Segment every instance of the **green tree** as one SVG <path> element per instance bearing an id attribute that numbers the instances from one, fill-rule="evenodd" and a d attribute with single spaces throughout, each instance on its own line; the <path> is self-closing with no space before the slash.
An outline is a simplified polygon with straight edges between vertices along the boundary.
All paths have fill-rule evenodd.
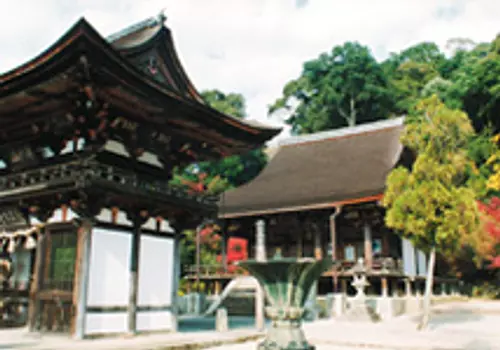
<path id="1" fill-rule="evenodd" d="M 195 184 L 201 182 L 203 183 L 203 190 L 207 190 L 213 194 L 218 194 L 230 188 L 239 186 L 251 180 L 258 175 L 267 163 L 267 156 L 262 149 L 256 149 L 241 155 L 236 155 L 227 157 L 215 162 L 203 162 L 191 165 L 180 171 L 177 171 L 171 184 L 178 185 Z M 240 118 L 245 118 L 246 114 L 244 96 L 232 93 L 226 94 L 217 90 L 208 90 L 201 93 L 202 96 L 207 104 L 225 114 Z M 204 174 L 201 180 L 199 174 Z"/>
<path id="2" fill-rule="evenodd" d="M 439 68 L 446 62 L 446 58 L 435 43 L 428 42 L 424 42 L 407 48 L 398 54 L 394 54 L 382 64 L 389 79 L 396 103 L 396 111 L 399 113 L 407 113 L 415 104 L 420 99 L 422 91 L 430 81 L 439 76 Z"/>
<path id="3" fill-rule="evenodd" d="M 496 132 L 500 131 L 500 121 L 498 117 L 500 110 L 500 35 L 490 44 L 482 44 L 478 45 L 472 50 L 466 53 L 462 59 L 460 67 L 452 74 L 452 79 L 454 83 L 451 88 L 446 102 L 450 106 L 463 109 L 470 117 L 476 130 L 481 130 L 487 127 L 491 127 Z"/>
<path id="4" fill-rule="evenodd" d="M 201 95 L 205 102 L 213 108 L 227 115 L 239 118 L 246 118 L 246 107 L 244 98 L 242 94 L 232 93 L 226 94 L 218 90 L 214 89 L 212 90 L 206 90 L 201 92 Z"/>
<path id="5" fill-rule="evenodd" d="M 450 81 L 445 79 L 440 76 L 436 76 L 425 84 L 421 90 L 421 97 L 426 98 L 433 96 L 431 95 L 436 95 L 443 101 L 447 96 L 448 92 L 451 87 L 453 83 Z"/>
<path id="6" fill-rule="evenodd" d="M 420 102 L 416 107 L 415 113 L 407 119 L 405 130 L 401 138 L 402 144 L 415 153 L 416 158 L 412 168 L 398 167 L 389 174 L 383 204 L 387 209 L 385 220 L 387 225 L 411 240 L 418 247 L 429 253 L 429 266 L 425 289 L 424 312 L 419 328 L 425 328 L 428 324 L 430 309 L 430 302 L 435 266 L 436 252 L 446 255 L 451 255 L 458 251 L 468 235 L 476 231 L 478 223 L 478 214 L 474 191 L 467 185 L 469 168 L 473 166 L 467 151 L 468 143 L 474 131 L 466 114 L 460 111 L 448 109 L 435 96 Z"/>
<path id="7" fill-rule="evenodd" d="M 356 42 L 348 42 L 343 45 L 334 47 L 330 54 L 326 53 L 321 54 L 318 58 L 305 63 L 300 77 L 287 83 L 283 90 L 283 95 L 269 107 L 270 115 L 278 110 L 286 109 L 293 112 L 287 121 L 292 127 L 293 132 L 300 134 L 311 133 L 385 119 L 389 117 L 393 102 L 385 75 L 380 65 L 375 59 L 368 48 Z"/>

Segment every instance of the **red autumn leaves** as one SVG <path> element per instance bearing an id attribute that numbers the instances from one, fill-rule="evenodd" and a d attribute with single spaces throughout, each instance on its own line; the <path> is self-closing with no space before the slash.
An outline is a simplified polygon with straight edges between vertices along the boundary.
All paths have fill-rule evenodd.
<path id="1" fill-rule="evenodd" d="M 481 230 L 483 234 L 478 236 L 478 241 L 475 243 L 477 252 L 486 260 L 490 262 L 489 268 L 500 268 L 500 197 L 494 197 L 487 203 L 478 202 L 478 207 L 482 215 L 481 216 L 482 221 Z"/>

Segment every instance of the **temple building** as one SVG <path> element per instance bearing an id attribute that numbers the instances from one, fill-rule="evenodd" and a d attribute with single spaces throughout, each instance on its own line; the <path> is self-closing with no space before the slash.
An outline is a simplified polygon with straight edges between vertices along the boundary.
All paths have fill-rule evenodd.
<path id="1" fill-rule="evenodd" d="M 223 114 L 206 105 L 188 78 L 176 54 L 170 29 L 165 24 L 165 16 L 145 20 L 105 39 L 86 20 L 81 19 L 47 50 L 28 62 L 0 76 L 0 272 L 1 319 L 15 322 L 25 318 L 31 330 L 68 333 L 77 338 L 115 333 L 130 333 L 177 329 L 176 300 L 179 277 L 179 235 L 183 229 L 197 227 L 205 217 L 214 217 L 217 212 L 217 199 L 200 195 L 193 195 L 168 185 L 173 169 L 195 162 L 218 159 L 258 148 L 281 130 L 252 123 Z"/>
<path id="2" fill-rule="evenodd" d="M 384 210 L 380 204 L 385 188 L 386 177 L 393 168 L 400 165 L 409 166 L 414 158 L 400 143 L 400 136 L 404 127 L 402 117 L 358 126 L 288 138 L 282 142 L 266 167 L 255 179 L 240 187 L 226 192 L 220 201 L 219 217 L 224 221 L 229 235 L 248 239 L 250 258 L 256 257 L 263 248 L 270 259 L 279 247 L 282 257 L 314 257 L 318 259 L 330 257 L 341 262 L 339 266 L 325 274 L 320 281 L 320 293 L 330 293 L 334 291 L 347 291 L 352 274 L 351 267 L 361 258 L 368 270 L 373 292 L 382 294 L 402 292 L 411 283 L 415 289 L 422 290 L 427 268 L 426 255 L 386 227 L 384 223 Z M 231 278 L 225 273 L 213 273 L 200 278 L 206 280 Z"/>

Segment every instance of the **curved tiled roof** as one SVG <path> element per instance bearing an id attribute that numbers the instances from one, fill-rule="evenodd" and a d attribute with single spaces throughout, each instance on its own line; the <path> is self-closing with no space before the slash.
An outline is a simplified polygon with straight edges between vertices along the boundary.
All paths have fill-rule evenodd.
<path id="1" fill-rule="evenodd" d="M 221 113 L 205 104 L 187 76 L 177 56 L 170 29 L 165 26 L 162 18 L 150 18 L 105 39 L 83 18 L 55 43 L 41 54 L 15 69 L 0 75 L 0 126 L 11 122 L 13 116 L 25 117 L 45 114 L 49 115 L 58 110 L 62 110 L 72 103 L 71 98 L 67 96 L 67 91 L 75 89 L 79 82 L 72 78 L 67 78 L 79 67 L 93 67 L 92 79 L 97 79 L 102 88 L 98 90 L 107 100 L 112 98 L 118 103 L 125 102 L 139 105 L 141 110 L 160 123 L 168 122 L 182 124 L 184 128 L 197 128 L 197 132 L 206 136 L 207 143 L 219 144 L 224 155 L 243 152 L 257 147 L 279 133 L 282 129 L 269 126 L 259 125 Z M 179 115 L 184 116 L 177 121 Z"/>

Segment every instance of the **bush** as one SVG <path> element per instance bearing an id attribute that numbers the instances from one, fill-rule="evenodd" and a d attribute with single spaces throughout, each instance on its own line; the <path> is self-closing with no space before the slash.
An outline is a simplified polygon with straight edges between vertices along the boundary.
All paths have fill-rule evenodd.
<path id="1" fill-rule="evenodd" d="M 472 290 L 472 296 L 474 297 L 490 299 L 500 299 L 500 286 L 496 283 L 485 282 L 481 284 L 473 287 Z"/>

